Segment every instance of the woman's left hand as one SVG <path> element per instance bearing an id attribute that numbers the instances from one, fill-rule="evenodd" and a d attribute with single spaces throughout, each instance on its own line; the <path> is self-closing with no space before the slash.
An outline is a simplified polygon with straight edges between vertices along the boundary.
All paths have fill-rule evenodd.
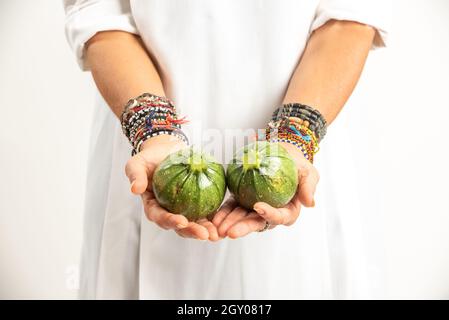
<path id="1" fill-rule="evenodd" d="M 219 235 L 223 238 L 227 236 L 234 239 L 245 236 L 252 232 L 262 231 L 268 222 L 269 230 L 279 225 L 291 226 L 296 221 L 300 213 L 301 206 L 310 207 L 315 206 L 314 195 L 319 178 L 318 170 L 310 163 L 294 145 L 287 143 L 280 143 L 286 149 L 296 162 L 299 176 L 299 183 L 297 191 L 293 198 L 285 207 L 279 208 L 275 208 L 264 202 L 259 202 L 255 204 L 252 211 L 239 207 L 235 200 L 231 198 L 223 205 L 215 215 L 212 221 L 215 226 L 217 226 Z"/>

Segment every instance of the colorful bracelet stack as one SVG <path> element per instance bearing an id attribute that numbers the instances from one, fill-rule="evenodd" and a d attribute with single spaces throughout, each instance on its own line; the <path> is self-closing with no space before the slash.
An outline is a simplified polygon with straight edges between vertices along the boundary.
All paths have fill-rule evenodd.
<path id="1" fill-rule="evenodd" d="M 266 129 L 266 140 L 273 142 L 288 142 L 298 147 L 301 151 L 306 159 L 313 163 L 314 155 L 318 152 L 319 148 L 318 143 L 324 136 L 326 132 L 326 122 L 322 115 L 317 110 L 305 105 L 294 103 L 296 104 L 286 104 L 276 110 L 273 114 L 273 116 Z"/>
<path id="2" fill-rule="evenodd" d="M 152 137 L 163 134 L 172 135 L 177 137 L 188 144 L 188 138 L 181 129 L 181 124 L 186 123 L 185 118 L 178 119 L 175 106 L 169 99 L 148 93 L 144 93 L 138 97 L 130 100 L 125 107 L 121 117 L 122 130 L 129 140 L 133 148 L 132 156 L 141 150 L 140 149 L 143 142 Z"/>
<path id="3" fill-rule="evenodd" d="M 319 143 L 323 139 L 327 131 L 327 122 L 318 110 L 306 105 L 301 104 L 297 103 L 289 103 L 285 104 L 273 112 L 271 121 L 276 121 L 286 117 L 296 117 L 305 121 L 308 128 L 313 131 Z"/>

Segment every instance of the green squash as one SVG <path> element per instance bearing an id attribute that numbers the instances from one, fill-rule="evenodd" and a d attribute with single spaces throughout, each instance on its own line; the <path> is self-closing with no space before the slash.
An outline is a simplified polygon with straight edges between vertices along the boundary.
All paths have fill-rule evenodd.
<path id="1" fill-rule="evenodd" d="M 294 161 L 288 153 L 280 144 L 263 141 L 259 141 L 246 146 L 236 153 L 233 159 L 227 168 L 226 176 L 228 187 L 241 207 L 252 210 L 255 203 L 261 201 L 278 208 L 286 205 L 293 197 L 296 192 L 298 184 L 298 173 L 296 165 Z"/>
<path id="2" fill-rule="evenodd" d="M 225 174 L 223 166 L 216 161 L 212 156 L 198 151 L 191 148 L 186 148 L 170 155 L 160 163 L 153 174 L 152 185 L 154 194 L 159 204 L 168 211 L 175 214 L 181 214 L 187 217 L 189 221 L 195 221 L 208 216 L 216 211 L 222 203 L 226 190 Z"/>

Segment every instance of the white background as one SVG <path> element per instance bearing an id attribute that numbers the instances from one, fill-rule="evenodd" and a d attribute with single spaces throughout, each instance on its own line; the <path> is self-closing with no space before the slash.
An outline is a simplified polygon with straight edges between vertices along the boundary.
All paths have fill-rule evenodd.
<path id="1" fill-rule="evenodd" d="M 76 271 L 79 260 L 87 148 L 93 103 L 94 86 L 89 74 L 80 72 L 65 40 L 63 31 L 64 15 L 61 2 L 45 0 L 0 1 L 0 100 L 1 114 L 0 139 L 0 298 L 76 298 Z M 365 187 L 361 191 L 361 199 L 369 214 L 378 211 L 385 227 L 380 231 L 385 236 L 387 289 L 384 298 L 449 298 L 449 168 L 448 132 L 449 112 L 449 2 L 442 0 L 394 0 L 394 23 L 388 50 L 373 51 L 359 85 L 344 112 L 359 112 L 368 120 L 364 124 L 353 124 L 360 134 L 352 139 L 360 150 L 356 162 L 362 174 L 358 177 Z M 381 182 L 380 197 L 373 197 L 372 187 L 371 178 Z M 374 220 L 378 218 L 374 214 L 366 218 Z"/>

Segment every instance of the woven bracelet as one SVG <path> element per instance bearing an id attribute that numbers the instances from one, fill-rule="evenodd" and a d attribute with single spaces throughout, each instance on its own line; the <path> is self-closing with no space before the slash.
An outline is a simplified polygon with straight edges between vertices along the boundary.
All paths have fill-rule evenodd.
<path id="1" fill-rule="evenodd" d="M 188 122 L 184 118 L 178 119 L 176 109 L 173 104 L 169 99 L 148 93 L 144 93 L 136 98 L 129 100 L 125 107 L 120 119 L 121 120 L 122 130 L 130 142 L 133 148 L 132 155 L 140 151 L 140 148 L 143 142 L 152 137 L 163 134 L 175 136 L 189 145 L 187 137 L 181 129 L 181 124 Z"/>
<path id="2" fill-rule="evenodd" d="M 318 143 L 323 138 L 326 133 L 327 127 L 326 121 L 319 111 L 309 106 L 297 103 L 292 103 L 283 105 L 274 112 L 271 119 L 266 128 L 266 140 L 274 142 L 286 142 L 294 145 L 299 148 L 306 159 L 313 163 L 314 155 L 318 152 L 319 148 Z"/>

